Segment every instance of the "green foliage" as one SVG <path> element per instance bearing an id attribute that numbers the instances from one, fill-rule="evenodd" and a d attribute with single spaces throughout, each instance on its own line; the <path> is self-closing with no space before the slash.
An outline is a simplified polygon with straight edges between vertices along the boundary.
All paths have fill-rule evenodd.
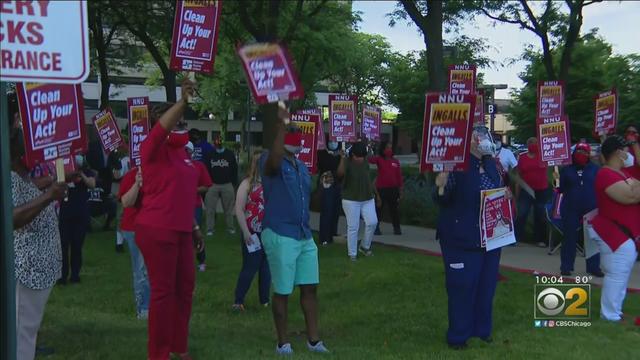
<path id="1" fill-rule="evenodd" d="M 637 121 L 637 115 L 640 111 L 640 55 L 614 55 L 611 46 L 594 31 L 580 38 L 574 47 L 574 63 L 570 69 L 565 102 L 566 112 L 570 119 L 572 140 L 576 141 L 581 138 L 591 138 L 592 134 L 594 114 L 594 103 L 593 98 L 597 93 L 605 91 L 613 87 L 617 87 L 619 98 L 619 126 Z M 516 140 L 521 143 L 531 136 L 535 136 L 536 90 L 538 80 L 545 78 L 545 71 L 540 53 L 527 49 L 522 57 L 529 62 L 525 70 L 520 76 L 525 83 L 523 88 L 513 93 L 513 100 L 510 111 L 510 120 L 516 128 L 512 133 Z M 558 63 L 560 59 L 560 54 L 554 54 L 554 62 Z"/>
<path id="2" fill-rule="evenodd" d="M 406 55 L 394 54 L 391 58 L 386 81 L 384 85 L 384 89 L 387 96 L 388 103 L 399 109 L 397 124 L 406 130 L 416 138 L 420 138 L 422 131 L 425 101 L 425 93 L 427 89 L 427 80 L 428 76 L 427 67 L 426 51 L 412 52 Z M 462 36 L 446 44 L 453 47 L 457 50 L 452 53 L 450 57 L 445 57 L 445 65 L 458 64 L 475 64 L 480 68 L 494 65 L 495 63 L 485 55 L 488 48 L 485 39 L 478 39 Z M 480 84 L 482 81 L 482 73 L 477 76 Z"/>

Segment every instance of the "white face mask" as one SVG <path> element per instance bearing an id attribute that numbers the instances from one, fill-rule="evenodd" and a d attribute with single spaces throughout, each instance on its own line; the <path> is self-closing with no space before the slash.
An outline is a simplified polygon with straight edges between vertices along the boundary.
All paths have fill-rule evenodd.
<path id="1" fill-rule="evenodd" d="M 498 150 L 499 151 L 502 147 L 502 142 L 500 141 L 496 141 L 495 144 L 496 150 Z"/>
<path id="2" fill-rule="evenodd" d="M 77 167 L 80 168 L 84 166 L 84 157 L 81 155 L 76 155 L 74 159 Z"/>
<path id="3" fill-rule="evenodd" d="M 626 155 L 626 159 L 623 160 L 623 166 L 624 168 L 628 168 L 634 166 L 635 160 L 634 156 L 631 153 L 627 152 Z"/>
<path id="4" fill-rule="evenodd" d="M 478 144 L 477 150 L 482 156 L 489 155 L 493 156 L 494 154 L 494 146 L 492 142 L 488 139 L 484 137 Z"/>

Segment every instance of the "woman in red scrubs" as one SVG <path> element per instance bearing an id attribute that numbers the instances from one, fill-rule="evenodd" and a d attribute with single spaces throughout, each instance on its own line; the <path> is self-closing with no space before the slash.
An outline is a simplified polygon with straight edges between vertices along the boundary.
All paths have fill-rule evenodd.
<path id="1" fill-rule="evenodd" d="M 202 236 L 194 220 L 195 196 L 198 178 L 197 171 L 184 148 L 188 140 L 186 125 L 182 117 L 187 105 L 188 97 L 193 95 L 194 85 L 187 79 L 182 85 L 182 98 L 175 104 L 163 112 L 141 146 L 141 168 L 144 175 L 143 189 L 144 195 L 140 211 L 136 220 L 136 241 L 144 257 L 148 272 L 151 289 L 148 329 L 148 358 L 154 360 L 167 360 L 172 353 L 184 360 L 192 359 L 188 353 L 188 333 L 195 277 L 193 262 L 194 255 L 193 242 L 201 244 Z"/>

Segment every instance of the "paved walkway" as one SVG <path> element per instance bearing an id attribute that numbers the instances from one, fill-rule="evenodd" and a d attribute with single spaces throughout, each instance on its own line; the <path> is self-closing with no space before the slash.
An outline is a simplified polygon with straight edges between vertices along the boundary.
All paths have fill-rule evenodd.
<path id="1" fill-rule="evenodd" d="M 526 244 L 518 244 L 518 246 L 512 246 L 503 248 L 501 259 L 501 267 L 521 272 L 531 273 L 535 272 L 552 275 L 560 275 L 560 250 L 553 255 L 546 254 L 549 250 Z M 437 256 L 441 256 L 439 244 L 435 239 L 435 230 L 426 228 L 404 225 L 402 226 L 403 236 L 387 235 L 393 233 L 392 225 L 388 223 L 381 223 L 381 230 L 383 235 L 374 237 L 374 242 L 394 246 L 418 250 Z M 629 291 L 640 292 L 640 263 L 635 263 L 629 284 Z M 576 259 L 574 275 L 586 275 L 585 263 L 584 258 L 579 255 Z M 318 229 L 319 223 L 319 213 L 311 212 L 311 228 Z M 345 233 L 346 225 L 345 217 L 340 217 L 339 233 Z M 602 279 L 594 277 L 590 283 L 601 285 Z"/>

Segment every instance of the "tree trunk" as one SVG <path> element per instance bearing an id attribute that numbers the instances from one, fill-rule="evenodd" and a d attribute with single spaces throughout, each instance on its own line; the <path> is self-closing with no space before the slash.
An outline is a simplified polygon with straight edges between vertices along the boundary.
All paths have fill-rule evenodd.
<path id="1" fill-rule="evenodd" d="M 541 36 L 543 51 L 543 63 L 547 74 L 548 80 L 557 80 L 556 75 L 553 64 L 553 59 L 551 50 L 549 42 L 546 36 Z"/>
<path id="2" fill-rule="evenodd" d="M 277 123 L 279 120 L 277 116 L 278 110 L 278 103 L 272 103 L 270 104 L 260 105 L 259 109 L 263 117 L 263 139 L 262 141 L 264 149 L 271 149 L 276 135 L 277 127 Z"/>
<path id="3" fill-rule="evenodd" d="M 571 64 L 572 51 L 577 40 L 578 39 L 583 20 L 582 12 L 583 6 L 583 1 L 579 1 L 570 8 L 569 25 L 561 58 L 559 77 L 560 80 L 567 81 L 569 76 L 569 71 Z"/>
<path id="4" fill-rule="evenodd" d="M 428 14 L 426 18 L 425 28 L 423 30 L 425 43 L 427 50 L 427 62 L 429 82 L 427 89 L 430 91 L 446 91 L 446 75 L 444 67 L 443 52 L 443 15 L 442 2 L 437 0 L 431 0 L 427 2 L 428 10 Z"/>
<path id="5" fill-rule="evenodd" d="M 99 8 L 96 8 L 93 18 L 92 31 L 95 46 L 98 57 L 98 65 L 100 76 L 101 89 L 100 90 L 100 96 L 99 109 L 103 110 L 109 107 L 109 91 L 111 83 L 110 81 L 107 62 L 107 45 L 106 45 L 103 31 L 102 14 Z"/>

